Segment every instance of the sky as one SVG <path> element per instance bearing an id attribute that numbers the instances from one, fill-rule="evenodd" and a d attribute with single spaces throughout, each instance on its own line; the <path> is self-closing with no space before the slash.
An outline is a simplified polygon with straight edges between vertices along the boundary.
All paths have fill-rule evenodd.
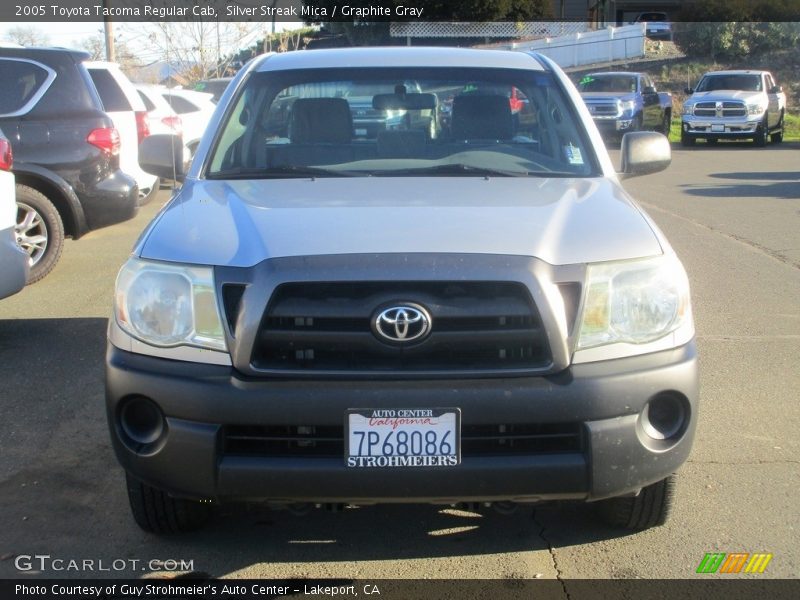
<path id="1" fill-rule="evenodd" d="M 6 36 L 8 31 L 15 27 L 32 27 L 40 30 L 49 37 L 50 45 L 71 48 L 84 49 L 84 41 L 91 37 L 103 35 L 103 22 L 59 22 L 55 23 L 41 22 L 0 22 L 0 43 L 8 40 Z M 159 53 L 147 43 L 148 35 L 148 30 L 152 25 L 145 23 L 114 23 L 114 29 L 115 37 L 127 45 L 143 63 L 148 64 L 160 59 Z M 285 29 L 293 29 L 304 26 L 299 22 L 277 22 L 276 27 L 278 31 Z M 267 32 L 271 30 L 272 23 L 265 22 L 263 31 Z"/>

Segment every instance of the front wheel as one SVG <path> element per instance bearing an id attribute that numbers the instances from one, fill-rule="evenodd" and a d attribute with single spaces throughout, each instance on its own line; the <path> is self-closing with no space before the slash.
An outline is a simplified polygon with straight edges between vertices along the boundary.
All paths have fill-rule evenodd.
<path id="1" fill-rule="evenodd" d="M 681 145 L 685 147 L 695 146 L 696 138 L 688 133 L 686 131 L 682 129 L 681 134 Z"/>
<path id="2" fill-rule="evenodd" d="M 152 184 L 150 188 L 144 189 L 139 188 L 139 194 L 137 202 L 137 206 L 141 207 L 147 205 L 156 195 L 160 188 L 161 182 L 160 178 L 157 178 Z"/>
<path id="3" fill-rule="evenodd" d="M 664 479 L 641 489 L 637 496 L 611 498 L 597 502 L 596 507 L 601 517 L 612 526 L 638 530 L 664 525 L 668 519 L 674 505 L 676 476 L 673 474 Z"/>
<path id="4" fill-rule="evenodd" d="M 126 479 L 129 502 L 134 519 L 141 529 L 155 534 L 172 534 L 196 530 L 200 528 L 208 521 L 210 514 L 209 506 L 196 501 L 171 497 L 166 492 L 152 487 L 138 480 L 126 472 Z"/>
<path id="5" fill-rule="evenodd" d="M 784 114 L 782 110 L 779 121 L 779 125 L 776 131 L 770 135 L 770 139 L 773 144 L 781 143 L 783 141 L 784 129 Z"/>
<path id="6" fill-rule="evenodd" d="M 18 245 L 28 253 L 30 267 L 29 284 L 41 280 L 54 268 L 60 257 L 63 249 L 65 233 L 61 217 L 53 203 L 39 191 L 22 184 L 17 184 L 15 189 L 17 202 L 17 216 L 15 228 L 15 234 Z"/>
<path id="7" fill-rule="evenodd" d="M 665 111 L 662 121 L 660 129 L 660 133 L 661 133 L 667 137 L 669 137 L 671 125 L 671 115 L 669 111 Z"/>
<path id="8" fill-rule="evenodd" d="M 753 140 L 753 144 L 757 147 L 766 147 L 768 140 L 768 127 L 766 117 L 758 126 L 756 130 L 754 139 Z"/>

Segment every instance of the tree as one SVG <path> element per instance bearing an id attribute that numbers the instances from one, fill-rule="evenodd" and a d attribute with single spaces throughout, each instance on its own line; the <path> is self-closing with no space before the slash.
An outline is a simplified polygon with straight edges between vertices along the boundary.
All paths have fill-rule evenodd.
<path id="1" fill-rule="evenodd" d="M 34 26 L 17 26 L 8 30 L 5 37 L 10 41 L 23 46 L 46 46 L 50 45 L 50 38 L 44 31 Z"/>
<path id="2" fill-rule="evenodd" d="M 788 21 L 796 11 L 789 0 L 709 0 L 703 3 L 692 4 L 678 15 L 681 21 L 676 27 L 675 42 L 687 55 L 711 57 L 715 59 L 739 59 L 755 54 L 792 47 L 800 41 L 800 24 Z M 737 22 L 726 21 L 733 15 L 737 16 Z"/>
<path id="3" fill-rule="evenodd" d="M 126 43 L 117 37 L 114 44 L 115 48 L 116 61 L 127 75 L 132 71 L 142 66 L 142 62 L 129 48 Z M 98 33 L 85 40 L 83 47 L 91 56 L 91 60 L 106 60 L 105 37 Z"/>
<path id="4" fill-rule="evenodd" d="M 225 74 L 229 65 L 240 49 L 247 46 L 262 35 L 263 24 L 259 22 L 213 22 L 194 21 L 190 22 L 155 22 L 149 27 L 148 42 L 158 53 L 161 59 L 175 66 L 177 71 L 192 82 L 210 77 L 220 77 Z"/>

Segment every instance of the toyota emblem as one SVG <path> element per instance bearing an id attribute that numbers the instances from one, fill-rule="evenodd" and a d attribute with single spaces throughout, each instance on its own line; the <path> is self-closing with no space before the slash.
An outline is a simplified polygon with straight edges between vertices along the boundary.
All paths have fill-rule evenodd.
<path id="1" fill-rule="evenodd" d="M 379 312 L 373 320 L 373 330 L 377 337 L 382 341 L 395 344 L 403 344 L 420 340 L 430 333 L 432 322 L 430 315 L 422 306 L 414 304 L 404 304 L 390 307 Z"/>

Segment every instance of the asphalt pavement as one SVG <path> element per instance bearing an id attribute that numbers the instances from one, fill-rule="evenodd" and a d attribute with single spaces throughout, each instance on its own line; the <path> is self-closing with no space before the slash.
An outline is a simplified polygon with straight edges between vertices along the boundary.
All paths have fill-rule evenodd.
<path id="1" fill-rule="evenodd" d="M 123 476 L 111 452 L 104 411 L 103 356 L 115 274 L 140 232 L 170 195 L 165 190 L 133 220 L 67 243 L 60 263 L 48 277 L 0 303 L 0 572 L 2 578 L 25 576 L 151 576 L 158 567 L 150 559 L 188 561 L 191 572 L 218 577 L 319 578 L 561 578 L 568 594 L 571 578 L 691 578 L 706 552 L 770 552 L 774 557 L 762 577 L 797 577 L 800 572 L 800 502 L 796 499 L 800 488 L 800 368 L 800 145 L 788 144 L 761 149 L 722 144 L 714 148 L 673 149 L 673 164 L 665 172 L 624 182 L 667 236 L 686 265 L 691 281 L 701 363 L 701 410 L 696 442 L 690 459 L 680 472 L 676 511 L 667 526 L 639 533 L 622 532 L 599 524 L 589 506 L 564 504 L 522 508 L 510 516 L 428 506 L 383 506 L 346 509 L 336 514 L 317 510 L 303 516 L 255 507 L 227 509 L 204 531 L 170 538 L 155 537 L 138 530 L 129 514 Z M 38 554 L 77 560 L 90 559 L 125 568 L 100 571 L 41 569 L 19 572 L 17 556 Z"/>

